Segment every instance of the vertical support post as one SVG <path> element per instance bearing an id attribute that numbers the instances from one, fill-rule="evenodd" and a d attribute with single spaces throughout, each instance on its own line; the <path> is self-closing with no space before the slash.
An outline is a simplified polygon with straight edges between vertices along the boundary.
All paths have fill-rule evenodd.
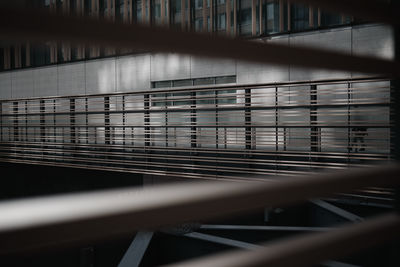
<path id="1" fill-rule="evenodd" d="M 251 122 L 252 124 L 251 117 L 251 89 L 245 89 L 245 144 L 246 150 L 251 150 L 252 148 L 252 129 Z"/>
<path id="2" fill-rule="evenodd" d="M 145 109 L 144 113 L 144 117 L 145 135 L 145 147 L 149 147 L 150 145 L 150 98 L 149 94 L 145 94 L 144 97 L 144 109 Z"/>
<path id="3" fill-rule="evenodd" d="M 85 115 L 86 123 L 86 142 L 88 145 L 89 141 L 89 124 L 88 109 L 88 98 L 85 98 L 85 111 L 86 117 Z"/>
<path id="4" fill-rule="evenodd" d="M 57 138 L 57 134 L 56 119 L 56 101 L 54 98 L 53 103 L 53 142 L 58 142 Z"/>
<path id="5" fill-rule="evenodd" d="M 319 152 L 320 150 L 319 143 L 319 128 L 316 126 L 317 122 L 317 110 L 316 106 L 317 102 L 317 85 L 311 85 L 310 88 L 310 127 L 311 133 L 310 131 L 311 137 L 311 152 Z"/>
<path id="6" fill-rule="evenodd" d="M 13 106 L 14 120 L 14 141 L 19 141 L 19 137 L 18 132 L 19 132 L 18 117 L 18 102 L 13 102 Z"/>
<path id="7" fill-rule="evenodd" d="M 111 137 L 110 139 L 111 134 L 110 121 L 110 99 L 107 95 L 105 98 L 104 96 L 104 108 L 105 114 L 104 112 L 105 120 L 105 144 L 109 145 L 111 142 Z"/>
<path id="8" fill-rule="evenodd" d="M 352 93 L 351 90 L 351 84 L 352 83 L 348 82 L 347 87 L 347 155 L 347 164 L 351 163 L 350 162 L 350 153 L 352 149 L 351 142 L 351 124 L 350 126 L 351 118 L 350 114 L 351 110 L 350 109 Z"/>
<path id="9" fill-rule="evenodd" d="M 76 121 L 75 112 L 76 108 L 75 107 L 75 99 L 71 97 L 70 102 L 70 138 L 71 143 L 76 143 L 76 126 L 75 128 Z"/>
<path id="10" fill-rule="evenodd" d="M 44 100 L 40 100 L 40 130 L 41 142 L 45 142 L 45 129 L 46 131 L 45 124 L 45 104 Z"/>
<path id="11" fill-rule="evenodd" d="M 279 135 L 278 120 L 279 122 L 278 113 L 278 87 L 275 87 L 275 139 L 276 153 L 276 155 L 279 149 Z M 278 164 L 274 165 L 277 166 L 277 165 Z"/>
<path id="12" fill-rule="evenodd" d="M 125 100 L 125 96 L 122 96 L 122 116 L 123 136 L 122 134 L 123 145 L 127 144 L 126 143 L 125 141 L 126 137 L 126 114 L 125 110 L 126 112 Z"/>
<path id="13" fill-rule="evenodd" d="M 28 101 L 25 101 L 25 141 L 28 141 Z"/>
<path id="14" fill-rule="evenodd" d="M 218 107 L 219 103 L 218 98 L 218 90 L 215 90 L 215 111 L 216 127 L 216 149 L 218 149 L 219 143 L 219 114 Z"/>
<path id="15" fill-rule="evenodd" d="M 196 123 L 197 125 L 197 121 L 196 98 L 196 92 L 191 92 L 191 146 L 192 148 L 196 148 L 197 146 L 197 130 Z"/>

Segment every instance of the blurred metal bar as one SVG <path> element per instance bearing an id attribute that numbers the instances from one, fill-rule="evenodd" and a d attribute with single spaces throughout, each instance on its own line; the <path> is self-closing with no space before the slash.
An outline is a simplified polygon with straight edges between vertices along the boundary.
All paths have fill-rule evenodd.
<path id="1" fill-rule="evenodd" d="M 371 186 L 378 186 L 399 184 L 398 174 L 400 170 L 399 165 L 386 165 L 372 169 L 359 169 L 327 174 L 309 175 L 301 177 L 280 179 L 269 183 L 229 183 L 215 182 L 166 185 L 142 190 L 134 189 L 126 189 L 80 194 L 75 194 L 0 202 L 0 212 L 1 216 L 0 225 L 0 255 L 47 249 L 74 244 L 84 241 L 89 241 L 119 236 L 141 229 L 149 229 L 191 221 L 201 220 L 252 211 L 267 206 L 284 206 L 308 199 L 332 195 L 337 192 L 350 191 L 357 188 Z"/>
<path id="2" fill-rule="evenodd" d="M 388 214 L 357 224 L 343 227 L 327 232 L 309 234 L 283 241 L 265 244 L 262 248 L 251 251 L 235 251 L 223 253 L 167 266 L 176 267 L 201 267 L 205 266 L 222 267 L 259 267 L 264 266 L 285 267 L 294 266 L 298 267 L 314 265 L 329 259 L 341 258 L 358 251 L 381 244 L 381 243 L 394 240 L 400 236 L 400 216 L 397 214 Z"/>
<path id="3" fill-rule="evenodd" d="M 220 36 L 212 36 L 187 32 L 179 32 L 159 27 L 147 27 L 142 25 L 115 23 L 108 21 L 77 17 L 67 17 L 21 9 L 1 8 L 0 13 L 0 30 L 1 38 L 11 40 L 35 41 L 52 40 L 61 40 L 87 44 L 92 44 L 123 48 L 140 48 L 154 52 L 173 52 L 211 57 L 236 59 L 262 63 L 267 63 L 308 67 L 350 71 L 400 76 L 400 64 L 393 61 L 368 57 L 352 56 L 347 54 L 303 47 L 294 47 L 262 42 L 252 42 Z"/>

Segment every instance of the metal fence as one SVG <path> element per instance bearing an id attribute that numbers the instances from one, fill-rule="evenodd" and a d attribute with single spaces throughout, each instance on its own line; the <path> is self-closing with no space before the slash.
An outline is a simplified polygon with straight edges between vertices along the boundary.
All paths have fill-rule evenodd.
<path id="1" fill-rule="evenodd" d="M 117 94 L 1 100 L 0 160 L 4 161 L 79 167 L 196 178 L 241 179 L 245 173 L 249 179 L 262 179 L 269 175 L 294 175 L 324 169 L 341 169 L 362 164 L 367 165 L 391 160 L 391 80 L 363 78 L 362 79 L 264 84 L 244 86 L 234 85 L 212 87 L 208 86 Z"/>

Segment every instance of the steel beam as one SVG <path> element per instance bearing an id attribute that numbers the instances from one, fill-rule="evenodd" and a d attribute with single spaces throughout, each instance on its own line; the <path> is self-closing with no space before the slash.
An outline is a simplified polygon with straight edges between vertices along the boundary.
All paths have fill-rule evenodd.
<path id="1" fill-rule="evenodd" d="M 259 231 L 296 231 L 294 232 L 301 231 L 328 231 L 333 229 L 335 228 L 325 227 L 308 227 L 286 226 L 264 226 L 242 225 L 202 225 L 201 224 L 200 229 L 209 230 L 232 230 Z"/>
<path id="2" fill-rule="evenodd" d="M 311 200 L 310 202 L 326 210 L 348 220 L 352 222 L 359 222 L 364 220 L 363 218 L 345 210 L 329 203 L 325 201 L 321 200 Z"/>
<path id="3" fill-rule="evenodd" d="M 153 235 L 153 232 L 139 231 L 136 235 L 134 239 L 128 249 L 125 253 L 122 259 L 118 265 L 118 267 L 138 267 L 149 245 Z"/>
<path id="4" fill-rule="evenodd" d="M 192 232 L 190 233 L 184 234 L 183 236 L 191 238 L 210 242 L 225 245 L 232 247 L 251 250 L 255 249 L 260 248 L 260 246 L 245 242 L 231 239 L 212 235 L 200 233 L 198 232 Z"/>

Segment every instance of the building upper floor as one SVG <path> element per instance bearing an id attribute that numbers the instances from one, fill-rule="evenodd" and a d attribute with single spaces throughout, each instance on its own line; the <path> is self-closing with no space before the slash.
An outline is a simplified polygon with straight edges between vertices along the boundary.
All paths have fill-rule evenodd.
<path id="1" fill-rule="evenodd" d="M 34 0 L 28 1 L 20 0 L 23 6 L 33 8 L 41 8 L 56 14 L 86 16 L 118 22 L 129 23 L 140 23 L 153 26 L 161 26 L 181 30 L 226 35 L 234 37 L 255 38 L 342 26 L 360 23 L 358 19 L 340 14 L 333 14 L 312 6 L 292 3 L 286 0 Z M 122 50 L 105 47 L 80 45 L 75 43 L 49 41 L 41 43 L 4 43 L 0 45 L 0 71 L 5 70 L 39 66 L 111 56 L 143 52 L 143 50 L 127 49 Z"/>

